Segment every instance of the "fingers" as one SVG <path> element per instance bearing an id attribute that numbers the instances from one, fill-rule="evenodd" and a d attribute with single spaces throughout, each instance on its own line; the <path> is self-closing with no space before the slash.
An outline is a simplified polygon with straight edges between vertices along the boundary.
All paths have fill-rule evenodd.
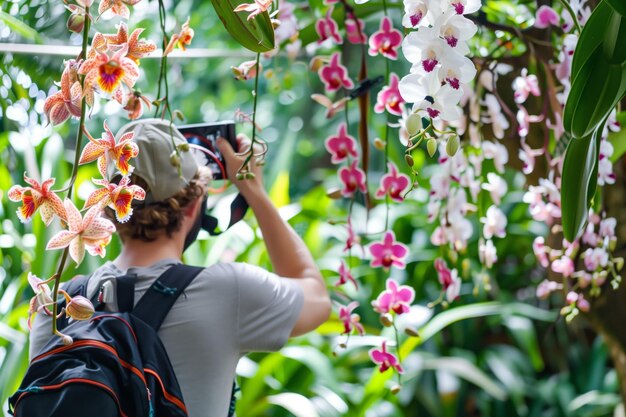
<path id="1" fill-rule="evenodd" d="M 219 150 L 224 157 L 227 161 L 231 161 L 236 158 L 235 151 L 227 140 L 221 137 L 219 137 L 216 143 Z"/>

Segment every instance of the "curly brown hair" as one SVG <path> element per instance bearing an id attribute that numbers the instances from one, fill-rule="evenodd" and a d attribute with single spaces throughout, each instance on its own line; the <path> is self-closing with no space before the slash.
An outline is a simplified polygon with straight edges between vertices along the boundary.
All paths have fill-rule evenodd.
<path id="1" fill-rule="evenodd" d="M 105 214 L 115 225 L 122 241 L 129 239 L 136 239 L 148 242 L 155 240 L 164 233 L 170 238 L 174 232 L 180 229 L 184 215 L 184 208 L 199 197 L 206 194 L 211 177 L 210 171 L 205 167 L 200 167 L 195 175 L 189 182 L 186 187 L 174 195 L 162 201 L 153 202 L 145 206 L 140 200 L 133 209 L 132 215 L 127 222 L 121 223 L 117 221 L 114 210 L 109 207 L 105 208 Z M 151 191 L 142 177 L 130 174 L 130 183 L 142 187 L 147 193 Z"/>

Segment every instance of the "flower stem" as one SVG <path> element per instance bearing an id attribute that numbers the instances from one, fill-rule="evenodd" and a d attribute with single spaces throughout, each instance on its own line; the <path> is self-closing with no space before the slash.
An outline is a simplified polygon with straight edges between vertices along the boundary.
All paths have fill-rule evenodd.
<path id="1" fill-rule="evenodd" d="M 64 249 L 57 271 L 53 277 L 54 279 L 54 285 L 52 294 L 52 298 L 54 302 L 52 308 L 52 318 L 53 334 L 58 334 L 57 323 L 57 317 L 58 305 L 57 301 L 62 273 L 69 253 L 69 246 Z"/>
<path id="2" fill-rule="evenodd" d="M 578 32 L 581 33 L 582 31 L 582 27 L 581 27 L 576 14 L 572 7 L 571 6 L 568 0 L 560 0 L 563 5 L 571 16 L 575 26 Z"/>
<path id="3" fill-rule="evenodd" d="M 257 53 L 256 62 L 256 69 L 254 89 L 253 100 L 252 128 L 252 134 L 250 147 L 247 153 L 247 156 L 239 170 L 240 174 L 242 170 L 246 170 L 251 160 L 254 155 L 254 146 L 257 141 L 256 136 L 256 117 L 257 113 L 258 93 L 259 82 L 260 72 L 260 53 Z"/>
<path id="4" fill-rule="evenodd" d="M 69 184 L 66 189 L 68 198 L 71 198 L 72 190 L 77 177 L 77 174 L 81 152 L 80 152 L 82 144 L 86 113 L 86 99 L 84 94 L 81 100 L 81 112 L 75 148 L 75 157 Z M 87 49 L 89 41 L 89 34 L 91 19 L 87 18 L 84 24 L 83 31 L 82 48 L 78 59 L 85 59 L 87 55 Z M 85 75 L 80 76 L 81 89 L 84 91 L 84 83 Z M 86 7 L 85 9 L 87 16 L 89 13 L 89 7 Z"/>

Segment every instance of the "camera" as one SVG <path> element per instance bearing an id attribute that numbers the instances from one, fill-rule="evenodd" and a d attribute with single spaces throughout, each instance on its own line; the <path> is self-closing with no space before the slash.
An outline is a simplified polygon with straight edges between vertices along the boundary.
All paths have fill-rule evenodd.
<path id="1" fill-rule="evenodd" d="M 200 165 L 208 166 L 213 175 L 213 180 L 222 180 L 227 178 L 225 161 L 216 144 L 217 138 L 222 137 L 228 141 L 236 152 L 237 148 L 235 123 L 231 120 L 214 123 L 204 123 L 180 126 L 176 127 L 186 139 L 190 146 L 190 150 Z"/>

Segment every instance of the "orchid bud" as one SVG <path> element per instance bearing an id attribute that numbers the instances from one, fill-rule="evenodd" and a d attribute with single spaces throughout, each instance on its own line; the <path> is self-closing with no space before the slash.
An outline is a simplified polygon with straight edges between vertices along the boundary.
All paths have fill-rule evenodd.
<path id="1" fill-rule="evenodd" d="M 615 267 L 618 272 L 622 270 L 624 266 L 624 258 L 622 257 L 618 257 L 613 259 L 614 263 L 615 263 Z"/>
<path id="2" fill-rule="evenodd" d="M 244 179 L 248 180 L 249 178 L 250 180 L 255 178 L 256 177 L 254 173 L 252 172 L 246 172 L 244 175 Z"/>
<path id="3" fill-rule="evenodd" d="M 590 304 L 586 299 L 581 296 L 578 300 L 577 302 L 577 306 L 580 311 L 584 312 L 588 312 L 590 309 Z"/>
<path id="4" fill-rule="evenodd" d="M 572 304 L 576 302 L 577 301 L 579 297 L 578 293 L 574 292 L 575 291 L 570 291 L 567 295 L 566 297 L 566 301 L 568 304 Z"/>
<path id="5" fill-rule="evenodd" d="M 393 319 L 391 315 L 387 313 L 388 314 L 382 314 L 380 317 L 380 321 L 383 326 L 387 327 L 391 327 L 393 324 Z"/>
<path id="6" fill-rule="evenodd" d="M 176 153 L 176 151 L 172 151 L 172 152 L 170 155 L 170 162 L 172 166 L 176 167 L 180 167 L 181 163 L 180 158 Z"/>
<path id="7" fill-rule="evenodd" d="M 455 134 L 450 137 L 447 142 L 446 147 L 446 153 L 451 157 L 455 156 L 460 146 L 460 141 L 459 136 Z"/>
<path id="8" fill-rule="evenodd" d="M 385 142 L 379 138 L 375 138 L 373 143 L 375 148 L 378 150 L 383 151 L 385 148 Z"/>
<path id="9" fill-rule="evenodd" d="M 62 343 L 65 345 L 71 345 L 73 342 L 72 336 L 71 338 L 70 336 L 63 334 L 59 335 L 61 336 Z"/>
<path id="10" fill-rule="evenodd" d="M 399 393 L 402 387 L 400 386 L 402 385 L 394 385 L 391 389 L 391 393 L 395 395 Z"/>
<path id="11" fill-rule="evenodd" d="M 236 175 L 236 179 L 238 180 L 242 180 L 244 179 L 244 175 L 243 173 L 239 173 Z"/>
<path id="12" fill-rule="evenodd" d="M 76 320 L 87 320 L 91 318 L 95 312 L 94 307 L 90 300 L 82 296 L 78 295 L 70 300 L 66 307 L 66 315 Z"/>
<path id="13" fill-rule="evenodd" d="M 337 188 L 332 188 L 334 189 L 329 189 L 326 194 L 330 199 L 337 200 L 342 198 L 341 190 Z"/>
<path id="14" fill-rule="evenodd" d="M 414 165 L 414 161 L 413 157 L 409 154 L 406 154 L 405 156 L 405 160 L 407 164 L 409 167 L 413 167 Z"/>
<path id="15" fill-rule="evenodd" d="M 411 326 L 407 326 L 404 331 L 405 331 L 406 334 L 412 337 L 419 337 L 419 335 L 418 330 Z"/>
<path id="16" fill-rule="evenodd" d="M 276 30 L 281 25 L 281 21 L 278 19 L 271 19 L 271 23 L 274 30 Z"/>
<path id="17" fill-rule="evenodd" d="M 414 136 L 421 130 L 422 126 L 422 120 L 421 116 L 415 113 L 412 113 L 412 114 L 408 116 L 406 123 L 406 128 L 410 136 Z"/>
<path id="18" fill-rule="evenodd" d="M 85 21 L 85 16 L 80 14 L 71 14 L 67 22 L 67 27 L 71 32 L 80 33 L 82 32 L 84 27 Z"/>
<path id="19" fill-rule="evenodd" d="M 182 143 L 177 146 L 178 150 L 182 152 L 188 152 L 190 148 L 188 143 Z"/>
<path id="20" fill-rule="evenodd" d="M 328 57 L 316 56 L 311 59 L 309 66 L 310 70 L 314 72 L 318 72 L 325 63 L 328 62 Z"/>
<path id="21" fill-rule="evenodd" d="M 427 141 L 427 150 L 430 157 L 433 157 L 435 154 L 437 150 L 437 140 L 433 138 L 432 138 Z"/>

